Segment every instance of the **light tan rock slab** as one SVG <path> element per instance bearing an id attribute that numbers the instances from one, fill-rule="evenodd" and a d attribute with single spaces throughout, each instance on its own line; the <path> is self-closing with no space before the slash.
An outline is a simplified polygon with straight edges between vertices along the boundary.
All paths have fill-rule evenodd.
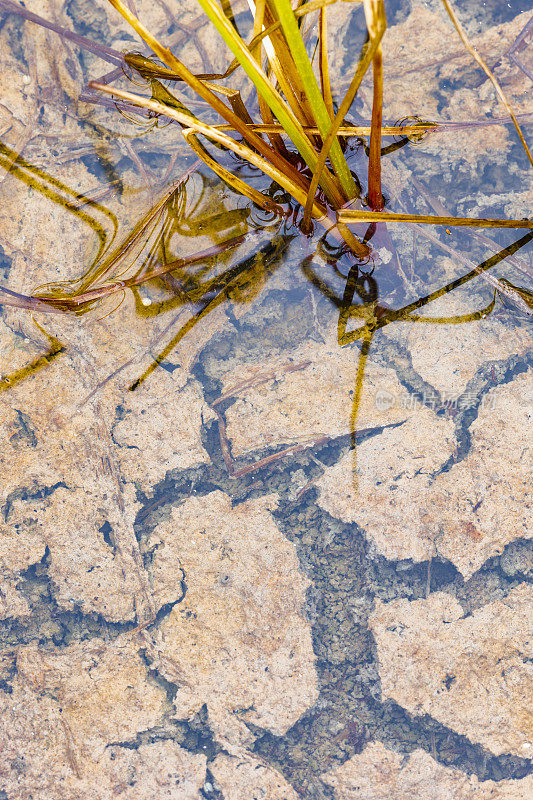
<path id="1" fill-rule="evenodd" d="M 3 566 L 16 574 L 19 570 L 40 561 L 48 546 L 50 554 L 49 573 L 53 583 L 55 598 L 61 608 L 69 610 L 80 607 L 87 613 L 97 613 L 114 622 L 134 619 L 135 613 L 135 597 L 139 589 L 139 570 L 131 553 L 114 550 L 105 542 L 100 528 L 107 520 L 98 507 L 99 497 L 89 493 L 81 494 L 72 489 L 60 487 L 47 498 L 42 500 L 13 501 L 7 523 L 2 526 L 0 540 L 3 546 Z M 120 535 L 120 526 L 114 525 L 115 534 Z"/>
<path id="2" fill-rule="evenodd" d="M 362 752 L 322 777 L 323 782 L 334 789 L 335 800 L 411 800 L 415 798 L 419 800 L 527 800 L 533 791 L 533 780 L 531 776 L 519 780 L 481 781 L 474 775 L 467 775 L 460 771 L 442 766 L 423 750 L 416 750 L 407 757 L 386 748 L 378 742 L 368 745 Z"/>
<path id="3" fill-rule="evenodd" d="M 191 497 L 173 511 L 169 522 L 158 525 L 148 546 L 155 545 L 153 567 L 156 571 L 160 563 L 159 581 L 173 585 L 182 570 L 187 590 L 185 597 L 160 624 L 157 636 L 148 646 L 148 651 L 161 675 L 178 684 L 175 706 L 178 718 L 190 718 L 206 703 L 210 724 L 218 739 L 231 748 L 239 747 L 253 740 L 244 722 L 249 721 L 281 736 L 318 697 L 310 628 L 302 613 L 308 581 L 300 572 L 295 549 L 280 533 L 271 514 L 277 502 L 272 496 L 232 506 L 230 498 L 218 490 L 202 498 Z"/>
<path id="4" fill-rule="evenodd" d="M 292 787 L 281 774 L 271 767 L 251 757 L 241 759 L 220 755 L 208 766 L 217 784 L 221 790 L 225 800 L 298 800 L 298 796 Z"/>
<path id="5" fill-rule="evenodd" d="M 437 417 L 430 409 L 420 406 L 409 413 L 410 417 L 403 425 L 388 430 L 363 442 L 358 446 L 355 461 L 352 453 L 346 454 L 338 463 L 327 469 L 317 483 L 319 490 L 318 504 L 331 515 L 345 522 L 356 522 L 363 527 L 380 552 L 390 559 L 411 558 L 424 561 L 432 553 L 435 521 L 433 517 L 431 491 L 431 474 L 439 468 L 453 452 L 455 445 L 452 421 Z"/>
<path id="6" fill-rule="evenodd" d="M 0 526 L 0 573 L 15 581 L 19 573 L 42 559 L 48 546 L 50 553 L 50 574 L 56 588 L 56 598 L 61 608 L 81 607 L 84 612 L 101 614 L 110 621 L 153 618 L 159 607 L 152 595 L 133 528 L 138 507 L 136 488 L 148 489 L 172 468 L 196 465 L 209 459 L 201 444 L 202 423 L 212 415 L 195 380 L 187 383 L 180 368 L 172 376 L 161 370 L 135 392 L 127 392 L 107 384 L 86 402 L 86 398 L 111 371 L 114 359 L 109 342 L 118 337 L 118 329 L 76 321 L 76 332 L 71 319 L 55 323 L 56 333 L 66 338 L 65 351 L 53 361 L 32 372 L 0 397 L 0 492 L 4 506 Z M 44 353 L 31 342 L 27 344 L 27 365 Z M 141 332 L 133 325 L 136 334 L 123 356 L 135 356 Z M 24 341 L 7 328 L 2 330 L 2 341 Z M 127 326 L 135 321 L 118 318 L 113 324 Z M 17 616 L 22 607 L 6 609 L 4 614 Z M 96 352 L 103 362 L 95 370 L 93 356 Z M 123 402 L 124 408 L 122 420 L 116 408 Z M 110 527 L 108 541 L 104 538 L 105 525 Z"/>
<path id="7" fill-rule="evenodd" d="M 444 402 L 455 402 L 465 390 L 468 383 L 483 364 L 504 360 L 513 355 L 524 355 L 530 350 L 533 343 L 530 331 L 524 326 L 510 326 L 497 316 L 489 315 L 483 319 L 459 324 L 416 324 L 400 322 L 387 326 L 385 333 L 387 337 L 393 338 L 409 351 L 413 367 L 419 375 L 437 391 L 442 393 Z M 481 308 L 483 304 L 464 297 L 451 295 L 432 302 L 423 312 L 429 316 L 451 317 L 469 314 Z M 456 274 L 457 268 L 450 259 L 446 258 L 451 274 Z"/>
<path id="8" fill-rule="evenodd" d="M 404 22 L 390 27 L 384 38 L 384 117 L 398 121 L 406 116 L 417 115 L 423 119 L 477 120 L 486 116 L 505 116 L 506 112 L 489 81 L 484 79 L 475 89 L 465 85 L 449 93 L 442 108 L 442 95 L 437 91 L 438 79 L 452 79 L 460 71 L 474 68 L 475 63 L 464 46 L 443 7 L 431 8 L 424 3 L 413 3 L 411 13 Z M 498 125 L 441 133 L 422 142 L 423 151 L 440 155 L 442 171 L 461 158 L 461 169 L 470 169 L 474 176 L 480 156 L 492 156 L 502 163 L 510 147 L 510 139 L 507 131 L 498 130 Z M 471 37 L 471 41 L 482 57 L 492 64 L 506 52 L 532 15 L 526 11 L 507 23 L 493 26 L 481 34 Z M 526 99 L 524 76 L 517 68 L 509 70 L 509 65 L 505 59 L 503 88 L 515 111 Z M 371 102 L 370 81 L 368 77 L 364 84 L 364 92 L 367 102 Z M 468 15 L 458 13 L 464 22 L 468 20 Z"/>
<path id="9" fill-rule="evenodd" d="M 206 757 L 202 754 L 192 754 L 171 741 L 162 741 L 138 746 L 136 750 L 115 747 L 106 752 L 99 765 L 110 791 L 127 800 L 202 800 L 201 790 L 206 780 Z M 103 789 L 98 789 L 97 800 L 106 800 L 108 796 Z"/>
<path id="10" fill-rule="evenodd" d="M 110 754 L 100 761 L 104 775 L 108 770 L 113 779 L 109 781 L 112 791 L 125 800 L 201 800 L 202 796 L 200 792 L 206 781 L 206 757 L 200 753 L 196 754 L 190 753 L 174 742 L 165 741 L 142 745 L 133 751 L 117 747 L 112 749 Z M 105 797 L 103 791 L 100 796 Z"/>
<path id="11" fill-rule="evenodd" d="M 435 550 L 439 555 L 451 560 L 467 578 L 489 558 L 502 552 L 506 545 L 516 539 L 532 537 L 530 521 L 532 461 L 530 427 L 533 414 L 532 373 L 530 371 L 517 376 L 512 382 L 496 387 L 488 392 L 476 418 L 470 427 L 472 446 L 466 458 L 436 479 L 434 487 L 434 513 L 440 515 L 440 529 L 435 539 Z"/>
<path id="12" fill-rule="evenodd" d="M 431 476 L 455 451 L 453 420 L 435 416 L 430 410 L 420 406 L 412 411 L 408 422 L 362 443 L 357 450 L 357 488 L 353 484 L 353 460 L 349 454 L 327 470 L 317 484 L 320 490 L 319 505 L 335 517 L 362 525 L 380 553 L 391 559 L 425 560 L 436 554 L 452 561 L 465 577 L 470 577 L 489 558 L 502 552 L 505 546 L 515 539 L 530 536 L 527 511 L 530 502 L 531 466 L 529 427 L 532 412 L 530 373 L 524 373 L 516 377 L 511 383 L 497 386 L 486 394 L 476 419 L 470 427 L 471 449 L 465 458 L 440 475 Z"/>
<path id="13" fill-rule="evenodd" d="M 121 447 L 120 460 L 121 470 L 125 477 L 133 481 L 146 492 L 157 482 L 163 479 L 166 472 L 172 469 L 186 469 L 209 461 L 209 457 L 201 442 L 201 424 L 215 416 L 204 400 L 202 390 L 196 382 L 183 383 L 160 369 L 152 377 L 149 383 L 143 384 L 135 391 L 127 394 L 122 405 L 121 418 L 113 427 L 113 439 Z"/>
<path id="14" fill-rule="evenodd" d="M 458 601 L 447 593 L 434 593 L 425 600 L 378 603 L 370 621 L 376 639 L 383 699 L 390 697 L 412 714 L 428 714 L 497 755 L 505 752 L 528 757 L 533 743 L 533 720 L 528 700 L 532 692 L 533 671 L 531 667 L 531 624 L 530 609 L 533 591 L 523 583 L 511 592 L 505 599 L 488 604 L 466 618 Z"/>
<path id="15" fill-rule="evenodd" d="M 168 705 L 165 692 L 148 679 L 146 666 L 139 654 L 141 643 L 134 635 L 122 637 L 111 643 L 98 639 L 70 645 L 60 651 L 49 652 L 32 645 L 19 648 L 16 654 L 16 674 L 12 681 L 12 693 L 0 693 L 0 773 L 3 787 L 9 796 L 22 800 L 105 800 L 116 795 L 138 800 L 196 800 L 205 779 L 206 756 L 188 753 L 170 740 L 124 748 L 120 742 L 135 743 L 137 734 L 158 725 Z"/>
<path id="16" fill-rule="evenodd" d="M 0 579 L 0 619 L 4 619 L 18 617 L 23 617 L 29 615 L 30 611 L 29 605 L 23 595 L 17 589 L 14 579 Z"/>
<path id="17" fill-rule="evenodd" d="M 319 438 L 323 436 L 333 437 L 350 434 L 353 398 L 359 355 L 356 349 L 339 347 L 334 330 L 328 330 L 325 344 L 307 342 L 292 355 L 291 361 L 277 359 L 260 367 L 252 366 L 239 371 L 239 377 L 234 373 L 228 373 L 223 380 L 224 391 L 234 391 L 238 399 L 226 412 L 227 432 L 234 456 L 275 444 L 299 442 Z M 395 405 L 387 407 L 380 404 L 381 395 L 400 397 L 402 388 L 394 371 L 368 358 L 357 420 L 358 429 L 389 424 L 406 419 L 405 410 Z M 238 388 L 247 381 L 248 385 Z"/>
<path id="18" fill-rule="evenodd" d="M 17 655 L 17 671 L 25 691 L 28 687 L 38 694 L 42 693 L 57 701 L 57 713 L 62 714 L 72 732 L 74 747 L 81 757 L 92 758 L 101 756 L 108 742 L 128 740 L 135 737 L 137 732 L 153 727 L 159 722 L 166 707 L 166 695 L 161 688 L 148 681 L 147 669 L 139 653 L 140 646 L 133 636 L 124 636 L 110 644 L 99 639 L 73 644 L 61 650 L 50 652 L 31 646 L 21 648 Z"/>

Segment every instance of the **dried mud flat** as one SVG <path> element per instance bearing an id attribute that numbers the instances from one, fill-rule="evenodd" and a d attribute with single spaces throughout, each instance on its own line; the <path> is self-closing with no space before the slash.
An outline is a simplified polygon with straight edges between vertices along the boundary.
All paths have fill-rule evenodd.
<path id="1" fill-rule="evenodd" d="M 180 320 L 174 308 L 152 316 L 130 295 L 109 317 L 47 318 L 43 333 L 24 312 L 3 308 L 0 328 L 1 387 L 0 650 L 0 800 L 261 800 L 381 800 L 387 798 L 524 800 L 531 795 L 532 718 L 525 699 L 531 694 L 530 580 L 533 560 L 527 525 L 530 486 L 531 344 L 528 328 L 502 307 L 484 319 L 459 325 L 391 324 L 373 339 L 357 418 L 356 487 L 350 413 L 359 349 L 337 346 L 335 310 L 297 270 L 297 251 L 252 302 L 223 306 L 168 354 L 161 367 L 133 392 L 128 391 Z M 7 18 L 0 32 L 1 42 L 20 42 L 19 52 L 9 51 L 0 81 L 4 143 L 79 193 L 104 188 L 113 167 L 124 189 L 104 202 L 126 232 L 149 200 L 122 136 L 131 129 L 117 115 L 97 116 L 76 99 L 83 72 L 95 66 L 72 52 L 69 60 L 52 35 Z M 90 223 L 21 181 L 13 171 L 2 179 L 1 233 L 3 284 L 17 292 L 81 272 L 109 215 Z M 525 181 L 512 198 L 497 184 L 498 170 L 518 159 L 512 136 L 458 136 L 455 149 L 437 138 L 427 144 L 428 163 L 454 185 L 471 213 L 523 216 L 532 199 Z M 402 75 L 403 97 L 391 85 L 390 117 L 412 113 L 469 118 L 480 111 L 475 88 L 452 90 L 448 107 L 434 94 L 421 92 L 415 73 Z M 128 36 L 104 3 L 38 1 L 26 6 L 70 26 L 77 14 L 84 33 L 121 48 Z M 527 14 L 511 15 L 478 33 L 488 54 L 503 52 L 527 22 Z M 444 20 L 432 4 L 413 4 L 414 21 L 424 33 L 434 28 L 436 60 L 445 58 Z M 487 286 L 434 303 L 432 314 L 464 314 L 489 303 Z M 463 174 L 475 157 L 478 170 L 490 163 L 496 182 L 474 201 L 460 194 Z M 418 241 L 418 260 L 429 259 L 433 288 L 457 276 L 457 266 Z M 172 137 L 168 128 L 147 140 L 145 161 L 156 171 Z M 168 24 L 162 6 L 137 0 L 137 9 L 157 31 Z M 411 165 L 387 161 L 385 176 L 392 195 Z M 349 20 L 340 15 L 330 34 L 346 50 L 351 34 Z M 520 110 L 526 110 L 518 75 L 509 68 L 506 87 Z M 394 58 L 407 22 L 399 17 L 389 33 Z M 417 63 L 419 44 L 416 38 L 400 57 Z M 497 109 L 491 93 L 484 88 L 484 114 Z M 190 59 L 201 58 L 202 45 L 188 44 Z M 65 106 L 85 115 L 85 123 L 64 114 Z M 198 30 L 204 49 L 211 47 L 207 31 Z M 191 163 L 177 149 L 177 166 Z"/>

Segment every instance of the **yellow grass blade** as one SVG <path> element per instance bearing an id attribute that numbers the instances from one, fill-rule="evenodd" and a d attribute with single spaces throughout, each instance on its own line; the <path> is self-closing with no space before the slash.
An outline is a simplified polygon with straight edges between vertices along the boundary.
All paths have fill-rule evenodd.
<path id="1" fill-rule="evenodd" d="M 271 69 L 288 104 L 301 125 L 313 125 L 314 119 L 305 94 L 303 84 L 281 29 L 281 23 L 276 19 L 269 2 L 265 2 L 263 22 L 267 29 L 258 37 L 264 41 L 265 50 Z M 254 15 L 256 7 L 254 0 L 248 0 L 248 5 Z"/>
<path id="2" fill-rule="evenodd" d="M 239 193 L 247 197 L 257 205 L 268 211 L 281 215 L 283 211 L 272 199 L 262 194 L 223 167 L 213 158 L 199 141 L 196 136 L 193 130 L 189 128 L 182 131 L 184 137 L 191 148 L 219 177 L 233 189 Z"/>
<path id="3" fill-rule="evenodd" d="M 326 138 L 331 127 L 331 121 L 313 70 L 289 0 L 271 0 L 279 16 L 285 36 L 295 63 L 298 74 L 302 77 L 306 96 L 311 107 L 315 123 L 320 131 L 322 138 Z M 348 200 L 357 196 L 357 187 L 340 147 L 339 141 L 335 137 L 330 144 L 329 157 L 333 169 L 342 187 L 343 192 Z M 313 165 L 307 161 L 310 167 L 314 170 L 317 160 L 315 156 Z"/>
<path id="4" fill-rule="evenodd" d="M 371 127 L 369 150 L 368 183 L 368 203 L 371 208 L 378 211 L 382 210 L 384 204 L 381 189 L 381 136 L 383 92 L 383 56 L 381 42 L 377 48 L 372 60 L 373 76 L 373 97 Z M 375 40 L 381 27 L 386 29 L 386 20 L 383 0 L 364 0 L 365 15 L 370 38 Z"/>
<path id="5" fill-rule="evenodd" d="M 385 25 L 380 25 L 375 35 L 366 46 L 361 60 L 358 65 L 351 82 L 323 144 L 312 178 L 307 198 L 302 226 L 306 230 L 310 216 L 310 208 L 317 190 L 321 172 L 326 162 L 331 144 L 344 120 L 358 90 L 362 80 L 367 71 L 378 48 L 385 31 Z"/>
<path id="6" fill-rule="evenodd" d="M 385 126 L 381 128 L 381 132 L 382 136 L 393 136 L 408 135 L 419 136 L 426 132 L 444 130 L 445 126 L 439 123 L 427 122 L 427 123 L 411 126 Z M 335 135 L 346 138 L 357 136 L 368 136 L 371 132 L 371 126 L 355 126 L 349 125 L 340 127 L 335 131 Z M 259 133 L 283 133 L 283 129 L 281 125 L 273 123 L 274 124 L 255 124 L 251 126 L 253 130 Z M 304 132 L 310 135 L 315 135 L 319 134 L 319 128 L 303 126 Z M 233 131 L 236 129 L 229 125 L 216 125 L 217 129 L 224 131 Z M 506 118 L 501 122 L 504 124 L 510 121 Z"/>
<path id="7" fill-rule="evenodd" d="M 398 221 L 436 225 L 442 225 L 476 227 L 494 227 L 517 228 L 533 229 L 533 220 L 517 220 L 473 218 L 421 215 L 389 212 L 378 212 L 343 209 L 336 213 L 338 221 L 347 224 L 359 222 L 392 221 Z"/>
<path id="8" fill-rule="evenodd" d="M 227 20 L 214 0 L 198 0 L 199 4 L 216 27 L 219 33 L 241 63 L 244 69 L 273 112 L 300 153 L 305 162 L 313 169 L 317 161 L 317 155 L 305 134 L 297 118 L 272 85 L 264 72 L 257 63 L 244 43 Z M 343 194 L 339 189 L 332 175 L 324 170 L 321 183 L 328 198 L 333 205 L 339 207 L 344 203 Z M 278 159 L 277 164 L 271 156 L 270 160 L 282 171 L 287 164 L 269 146 L 269 150 L 275 153 Z M 262 149 L 256 148 L 264 154 L 266 143 L 262 142 Z"/>

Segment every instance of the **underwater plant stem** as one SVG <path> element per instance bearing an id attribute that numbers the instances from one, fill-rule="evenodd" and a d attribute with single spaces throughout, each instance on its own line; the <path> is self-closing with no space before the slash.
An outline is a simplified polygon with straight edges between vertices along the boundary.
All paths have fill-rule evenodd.
<path id="1" fill-rule="evenodd" d="M 490 273 L 485 271 L 461 253 L 443 242 L 437 237 L 433 235 L 426 229 L 419 227 L 418 231 L 422 236 L 430 241 L 441 249 L 448 253 L 458 261 L 469 268 L 497 291 L 509 298 L 514 305 L 519 308 L 521 312 L 530 317 L 533 316 L 533 310 L 530 305 L 513 285 L 503 281 L 497 278 Z M 510 261 L 513 255 L 506 255 Z M 495 255 L 498 255 L 499 251 L 495 251 Z"/>
<path id="2" fill-rule="evenodd" d="M 97 43 L 79 34 L 73 32 L 30 11 L 23 6 L 10 0 L 0 0 L 0 8 L 9 13 L 13 13 L 20 17 L 52 31 L 56 33 L 63 38 L 73 42 L 80 47 L 93 53 L 104 60 L 122 67 L 123 63 L 123 57 L 121 52 Z"/>
<path id="3" fill-rule="evenodd" d="M 463 43 L 474 59 L 485 73 L 493 85 L 499 98 L 511 117 L 521 143 L 528 158 L 531 165 L 533 166 L 533 157 L 525 139 L 515 114 L 504 93 L 498 81 L 480 55 L 475 47 L 470 43 L 462 26 L 449 1 L 450 0 L 442 0 L 446 10 Z"/>
<path id="4" fill-rule="evenodd" d="M 435 214 L 443 216 L 449 216 L 449 211 L 440 200 L 431 194 L 424 185 L 413 176 L 411 176 L 410 181 L 418 193 L 423 197 L 433 210 Z M 533 278 L 533 271 L 525 260 L 517 256 L 509 256 L 507 260 L 528 277 Z M 494 240 L 474 230 L 467 230 L 466 233 L 484 243 L 490 249 L 494 252 L 498 252 L 499 248 Z"/>

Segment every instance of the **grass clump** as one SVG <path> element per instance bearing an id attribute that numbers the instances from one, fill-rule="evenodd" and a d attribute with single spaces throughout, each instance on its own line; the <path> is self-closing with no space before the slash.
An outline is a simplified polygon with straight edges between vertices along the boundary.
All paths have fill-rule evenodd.
<path id="1" fill-rule="evenodd" d="M 222 159 L 207 148 L 206 143 L 235 154 L 240 161 L 255 166 L 290 195 L 303 210 L 300 226 L 304 233 L 310 233 L 314 219 L 345 251 L 351 252 L 357 265 L 373 259 L 371 247 L 367 240 L 361 241 L 349 227 L 352 223 L 394 221 L 452 226 L 533 228 L 532 220 L 479 219 L 450 217 L 438 212 L 430 216 L 385 211 L 381 187 L 382 136 L 397 135 L 415 142 L 431 131 L 453 130 L 453 126 L 413 118 L 395 126 L 382 126 L 383 66 L 382 40 L 387 27 L 384 0 L 256 0 L 247 0 L 254 24 L 250 41 L 243 41 L 224 5 L 214 0 L 196 0 L 216 31 L 235 57 L 223 74 L 193 74 L 169 48 L 162 44 L 122 0 L 108 0 L 144 41 L 148 49 L 143 53 L 117 53 L 74 34 L 67 36 L 114 64 L 119 63 L 150 87 L 151 96 L 118 89 L 105 80 L 90 82 L 91 90 L 113 97 L 123 108 L 144 109 L 149 115 L 166 117 L 178 123 L 189 147 L 230 187 L 270 213 L 282 215 L 286 212 L 275 200 L 223 166 Z M 114 268 L 179 191 L 176 185 L 154 205 L 125 242 L 66 292 L 49 291 L 26 297 L 4 296 L 5 303 L 36 310 L 49 308 L 80 311 L 98 299 L 128 287 Z M 337 2 L 354 2 L 363 12 L 368 33 L 346 93 L 334 110 L 327 41 L 327 14 Z M 344 154 L 348 136 L 369 136 L 368 195 L 363 198 Z M 465 46 L 488 75 L 510 117 L 485 123 L 513 122 L 529 160 L 533 161 L 517 120 L 494 75 L 471 46 L 448 0 L 441 1 Z M 364 77 L 370 69 L 374 80 L 371 125 L 360 128 L 344 122 Z M 205 122 L 171 91 L 173 84 L 183 82 L 223 121 L 219 125 Z M 239 68 L 245 72 L 256 91 L 248 109 L 239 92 L 224 83 Z M 0 6 L 66 36 L 68 32 L 8 0 L 0 0 Z M 308 49 L 304 25 L 307 14 L 318 15 L 315 70 Z M 135 285 L 154 276 L 154 269 L 143 269 L 131 279 Z M 167 263 L 156 268 L 157 275 L 172 271 Z M 498 291 L 511 291 L 499 284 Z"/>
<path id="2" fill-rule="evenodd" d="M 334 115 L 330 82 L 327 43 L 327 11 L 337 0 L 313 0 L 305 4 L 299 0 L 294 10 L 289 0 L 248 0 L 253 19 L 254 36 L 247 45 L 216 0 L 197 0 L 200 6 L 236 58 L 223 75 L 193 75 L 170 50 L 160 43 L 121 0 L 108 1 L 130 24 L 168 69 L 162 71 L 145 58 L 140 68 L 130 59 L 129 63 L 148 79 L 162 78 L 184 81 L 226 121 L 227 126 L 208 126 L 189 110 L 172 105 L 153 97 L 149 99 L 93 82 L 93 88 L 174 119 L 182 124 L 186 140 L 204 160 L 235 188 L 260 204 L 270 206 L 251 187 L 247 187 L 214 161 L 198 144 L 197 134 L 229 148 L 279 182 L 305 209 L 302 229 L 308 232 L 312 216 L 346 243 L 359 258 L 369 255 L 369 247 L 358 241 L 345 225 L 350 222 L 385 218 L 372 215 L 384 211 L 381 187 L 381 162 L 383 71 L 382 41 L 386 28 L 385 0 L 352 0 L 363 7 L 368 37 L 347 92 Z M 341 138 L 354 133 L 352 128 L 343 129 L 343 124 L 364 76 L 371 66 L 373 74 L 373 102 L 369 150 L 368 211 L 361 208 L 347 210 L 343 207 L 360 200 L 359 191 L 343 153 Z M 257 90 L 263 130 L 253 120 L 238 92 L 229 92 L 217 83 L 232 74 L 238 66 L 243 69 Z M 448 0 L 442 1 L 462 40 L 492 81 L 513 122 L 531 163 L 532 157 L 516 119 L 496 79 L 469 43 Z M 316 77 L 300 26 L 306 14 L 319 11 L 318 42 L 320 80 Z M 309 179 L 295 166 L 294 153 L 287 148 L 286 139 L 294 147 L 312 175 Z M 436 126 L 419 121 L 402 133 L 415 136 Z M 460 225 L 499 226 L 502 220 L 457 220 Z M 438 218 L 402 214 L 404 220 L 436 224 Z M 530 227 L 529 221 L 504 221 L 503 226 Z M 226 127 L 242 136 L 244 143 L 238 147 Z M 230 107 L 220 99 L 219 92 L 229 95 Z M 319 189 L 325 199 L 321 203 L 316 193 Z M 442 224 L 455 224 L 444 218 Z"/>

